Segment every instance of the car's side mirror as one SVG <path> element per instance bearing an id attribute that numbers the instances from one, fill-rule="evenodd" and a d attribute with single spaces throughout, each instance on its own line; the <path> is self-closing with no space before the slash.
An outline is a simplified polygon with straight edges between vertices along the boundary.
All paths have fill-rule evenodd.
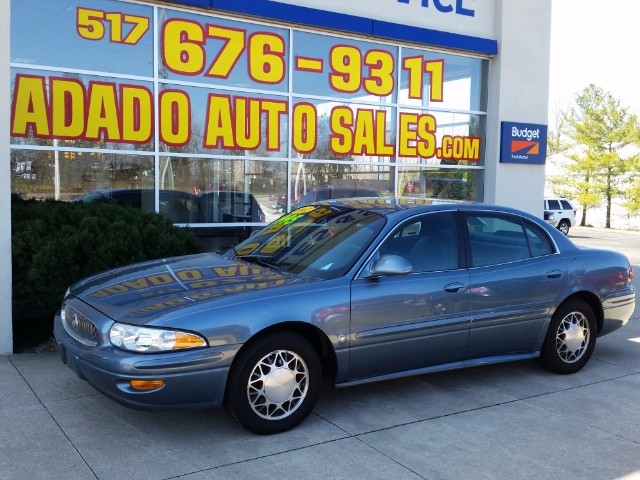
<path id="1" fill-rule="evenodd" d="M 402 275 L 410 273 L 413 271 L 411 263 L 405 258 L 399 255 L 387 254 L 382 256 L 371 264 L 370 263 L 369 271 L 365 278 L 372 278 L 391 275 Z"/>

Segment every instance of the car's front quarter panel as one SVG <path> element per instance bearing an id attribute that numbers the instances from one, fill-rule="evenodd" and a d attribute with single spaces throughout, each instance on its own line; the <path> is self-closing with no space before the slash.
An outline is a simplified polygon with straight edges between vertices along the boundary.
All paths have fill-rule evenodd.
<path id="1" fill-rule="evenodd" d="M 70 297 L 64 301 L 91 319 L 98 329 L 97 346 L 88 346 L 69 335 L 64 326 L 59 311 L 54 320 L 54 334 L 61 359 L 81 378 L 86 380 L 98 390 L 118 402 L 133 408 L 153 410 L 180 408 L 193 408 L 216 407 L 222 403 L 228 371 L 239 345 L 230 345 L 150 354 L 125 351 L 113 346 L 109 339 L 109 331 L 114 321 L 77 299 Z M 130 385 L 130 380 L 161 380 L 165 382 L 163 387 L 148 391 L 133 390 Z"/>
<path id="2" fill-rule="evenodd" d="M 339 375 L 348 370 L 346 363 L 348 357 L 347 353 L 350 323 L 350 281 L 346 276 L 335 279 L 313 282 L 303 282 L 270 290 L 248 292 L 234 300 L 226 300 L 199 305 L 174 314 L 160 317 L 148 323 L 149 326 L 182 329 L 197 332 L 205 337 L 211 346 L 241 346 L 254 336 L 270 328 L 295 324 L 306 324 L 308 331 L 319 330 L 326 336 L 338 358 Z"/>

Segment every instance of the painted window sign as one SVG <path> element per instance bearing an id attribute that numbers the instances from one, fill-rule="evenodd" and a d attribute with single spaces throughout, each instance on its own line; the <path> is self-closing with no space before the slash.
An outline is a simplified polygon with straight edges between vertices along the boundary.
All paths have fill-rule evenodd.
<path id="1" fill-rule="evenodd" d="M 242 21 L 163 8 L 113 1 L 89 0 L 77 5 L 68 0 L 54 2 L 74 7 L 59 10 L 60 21 L 47 23 L 48 35 L 68 41 L 68 55 L 61 56 L 55 48 L 49 54 L 58 68 L 79 71 L 69 74 L 14 68 L 12 96 L 11 129 L 13 143 L 33 139 L 85 142 L 133 145 L 153 151 L 156 139 L 164 150 L 174 152 L 187 147 L 191 152 L 276 157 L 298 156 L 305 158 L 347 160 L 359 157 L 436 159 L 479 163 L 483 154 L 482 125 L 470 114 L 464 122 L 450 120 L 447 110 L 483 111 L 482 82 L 486 61 L 478 59 Z M 13 64 L 50 64 L 40 57 L 50 48 L 42 36 L 26 34 L 16 50 L 30 61 L 19 62 L 12 49 Z M 433 6 L 466 11 L 462 2 L 438 2 Z"/>
<path id="2" fill-rule="evenodd" d="M 105 38 L 105 34 L 108 30 L 108 37 L 111 42 L 128 44 L 133 45 L 137 44 L 143 35 L 149 30 L 150 20 L 148 17 L 119 13 L 121 12 L 108 12 L 79 7 L 77 9 L 77 23 L 76 23 L 78 34 L 83 38 L 89 40 L 101 40 Z"/>
<path id="3" fill-rule="evenodd" d="M 505 163 L 545 164 L 546 160 L 547 138 L 547 125 L 517 123 L 511 122 L 502 122 L 501 127 L 501 149 L 500 162 Z"/>

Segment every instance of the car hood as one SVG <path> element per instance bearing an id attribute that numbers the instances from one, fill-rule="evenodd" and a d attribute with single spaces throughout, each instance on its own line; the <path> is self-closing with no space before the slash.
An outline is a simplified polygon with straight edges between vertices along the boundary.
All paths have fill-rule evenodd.
<path id="1" fill-rule="evenodd" d="M 238 259 L 228 259 L 213 253 L 165 259 L 142 263 L 107 271 L 85 279 L 73 285 L 70 290 L 71 294 L 116 321 L 132 324 L 144 324 L 162 315 L 206 304 L 238 301 L 240 297 L 249 297 L 266 290 L 281 289 L 292 284 L 314 282 L 314 280 L 260 266 Z"/>

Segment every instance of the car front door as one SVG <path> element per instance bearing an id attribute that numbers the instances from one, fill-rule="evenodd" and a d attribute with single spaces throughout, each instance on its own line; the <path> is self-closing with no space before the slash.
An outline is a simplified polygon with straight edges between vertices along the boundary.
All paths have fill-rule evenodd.
<path id="1" fill-rule="evenodd" d="M 556 253 L 554 245 L 544 230 L 528 220 L 512 214 L 490 213 L 465 213 L 469 236 L 470 288 L 471 313 L 472 317 L 467 358 L 471 359 L 495 355 L 531 352 L 537 348 L 543 329 L 558 296 L 567 280 L 567 267 L 561 256 Z"/>
<path id="2" fill-rule="evenodd" d="M 470 318 L 469 314 L 468 271 L 464 268 L 462 242 L 454 211 L 422 215 L 404 222 L 383 242 L 370 263 L 352 283 L 350 365 L 350 378 L 357 379 L 421 368 L 433 365 L 462 361 L 467 347 Z M 399 255 L 410 261 L 413 271 L 407 274 L 368 276 L 370 265 L 386 255 Z"/>

